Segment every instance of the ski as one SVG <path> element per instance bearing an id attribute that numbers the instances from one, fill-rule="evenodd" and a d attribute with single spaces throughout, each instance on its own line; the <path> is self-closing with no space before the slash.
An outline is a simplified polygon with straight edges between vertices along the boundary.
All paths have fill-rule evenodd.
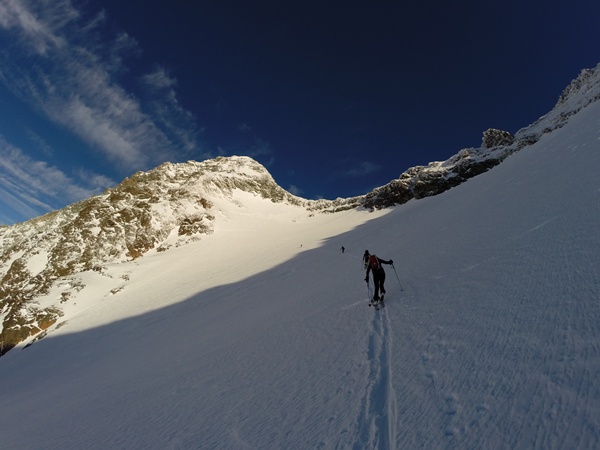
<path id="1" fill-rule="evenodd" d="M 379 310 L 381 304 L 381 308 L 384 308 L 385 306 L 384 299 L 384 295 L 382 295 L 378 301 L 370 300 L 368 304 L 369 307 L 372 306 L 377 310 Z"/>

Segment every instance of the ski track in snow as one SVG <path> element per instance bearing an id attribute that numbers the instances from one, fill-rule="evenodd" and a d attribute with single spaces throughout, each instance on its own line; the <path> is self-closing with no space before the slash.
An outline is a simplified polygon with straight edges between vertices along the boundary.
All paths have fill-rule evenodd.
<path id="1" fill-rule="evenodd" d="M 396 448 L 395 444 L 397 411 L 395 394 L 393 386 L 393 377 L 391 365 L 391 350 L 392 342 L 389 318 L 383 307 L 375 311 L 372 324 L 373 328 L 368 340 L 367 357 L 369 367 L 368 378 L 365 383 L 367 387 L 361 403 L 360 413 L 357 419 L 359 441 L 354 444 L 353 450 L 376 448 L 392 450 Z"/>

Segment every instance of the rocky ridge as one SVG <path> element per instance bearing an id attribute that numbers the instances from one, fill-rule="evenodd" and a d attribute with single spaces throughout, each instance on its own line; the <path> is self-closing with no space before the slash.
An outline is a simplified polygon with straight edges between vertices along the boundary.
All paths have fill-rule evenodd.
<path id="1" fill-rule="evenodd" d="M 514 135 L 506 131 L 491 129 L 484 131 L 481 148 L 464 148 L 444 162 L 432 162 L 428 165 L 413 167 L 401 174 L 399 178 L 366 194 L 359 203 L 366 208 L 384 208 L 404 203 L 412 199 L 418 199 L 438 194 L 458 185 L 467 180 L 488 170 L 501 162 L 513 153 L 537 142 L 543 135 L 562 127 L 573 115 L 590 104 L 600 99 L 600 64 L 592 69 L 585 69 L 563 91 L 553 109 L 532 124 L 520 130 Z"/>
<path id="2" fill-rule="evenodd" d="M 331 213 L 352 208 L 381 209 L 443 192 L 497 165 L 510 155 L 539 140 L 542 135 L 562 126 L 581 109 L 600 98 L 600 65 L 593 69 L 586 69 L 564 90 L 552 111 L 514 135 L 501 130 L 489 129 L 483 133 L 482 147 L 463 149 L 446 161 L 410 168 L 397 179 L 363 196 L 332 200 L 307 200 L 293 195 L 281 188 L 262 165 L 248 157 L 222 157 L 201 162 L 190 161 L 182 164 L 166 163 L 148 172 L 139 172 L 102 194 L 26 222 L 9 227 L 0 227 L 0 356 L 22 342 L 43 337 L 46 329 L 59 321 L 62 314 L 60 303 L 68 301 L 70 293 L 84 288 L 72 275 L 87 271 L 104 272 L 107 264 L 139 258 L 150 250 L 165 251 L 172 245 L 181 245 L 213 232 L 215 217 L 213 203 L 216 198 L 233 198 L 234 191 L 241 190 L 275 202 L 282 202 L 302 208 L 313 214 Z M 42 307 L 36 300 L 61 283 L 67 285 L 56 304 Z"/>

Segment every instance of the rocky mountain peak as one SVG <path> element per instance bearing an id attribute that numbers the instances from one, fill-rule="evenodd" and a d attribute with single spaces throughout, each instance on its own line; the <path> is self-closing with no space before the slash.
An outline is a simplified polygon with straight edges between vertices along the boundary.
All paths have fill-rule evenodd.
<path id="1" fill-rule="evenodd" d="M 110 192 L 115 193 L 129 193 L 143 196 L 149 193 L 156 195 L 172 195 L 175 187 L 183 191 L 197 191 L 201 190 L 213 193 L 220 193 L 226 195 L 236 189 L 257 194 L 275 201 L 287 201 L 299 203 L 299 201 L 278 186 L 266 168 L 250 157 L 238 156 L 220 157 L 200 162 L 192 161 L 176 164 L 167 162 L 148 172 L 139 172 L 126 179 Z"/>
<path id="2" fill-rule="evenodd" d="M 572 81 L 562 92 L 556 106 L 566 105 L 570 105 L 571 109 L 579 109 L 594 101 L 598 100 L 600 93 L 600 64 L 594 68 L 582 70 L 577 78 Z"/>
<path id="3" fill-rule="evenodd" d="M 211 160 L 176 164 L 167 163 L 147 172 L 138 172 L 102 194 L 26 222 L 9 227 L 0 228 L 0 316 L 3 320 L 0 336 L 0 355 L 32 335 L 43 335 L 43 330 L 57 321 L 62 314 L 58 306 L 43 308 L 36 305 L 36 298 L 49 292 L 59 279 L 65 279 L 77 273 L 90 270 L 102 273 L 107 264 L 139 258 L 150 250 L 164 251 L 173 245 L 181 245 L 213 232 L 215 219 L 214 202 L 221 199 L 232 201 L 234 190 L 241 190 L 275 202 L 283 202 L 300 206 L 307 202 L 282 189 L 262 165 L 248 157 L 220 157 Z"/>
<path id="4" fill-rule="evenodd" d="M 555 106 L 549 113 L 541 117 L 532 124 L 518 131 L 515 136 L 519 141 L 531 143 L 535 142 L 543 135 L 563 126 L 569 119 L 572 116 L 588 105 L 600 99 L 600 63 L 595 68 L 582 70 L 578 77 L 573 80 L 561 93 Z"/>

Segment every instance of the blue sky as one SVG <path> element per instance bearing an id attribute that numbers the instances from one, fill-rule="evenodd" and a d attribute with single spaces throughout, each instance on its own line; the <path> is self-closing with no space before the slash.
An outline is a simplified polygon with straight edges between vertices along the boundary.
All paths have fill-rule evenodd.
<path id="1" fill-rule="evenodd" d="M 49 212 L 112 187 L 136 171 L 151 169 L 166 161 L 202 160 L 221 155 L 250 155 L 266 166 L 281 186 L 305 198 L 336 198 L 362 194 L 399 176 L 406 168 L 448 158 L 464 147 L 479 147 L 483 130 L 492 127 L 516 132 L 550 110 L 562 91 L 580 70 L 600 63 L 600 3 L 591 1 L 387 1 L 375 2 L 201 1 L 103 0 L 0 0 L 0 223 L 12 224 Z"/>

